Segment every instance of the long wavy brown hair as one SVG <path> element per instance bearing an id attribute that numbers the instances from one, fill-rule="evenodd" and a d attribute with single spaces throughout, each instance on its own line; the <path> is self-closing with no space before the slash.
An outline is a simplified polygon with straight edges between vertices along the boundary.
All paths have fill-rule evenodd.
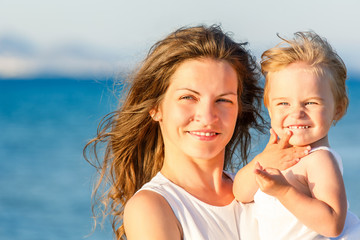
<path id="1" fill-rule="evenodd" d="M 247 162 L 251 140 L 250 129 L 263 130 L 263 120 L 260 114 L 261 112 L 262 89 L 259 85 L 259 71 L 255 60 L 246 48 L 247 43 L 237 43 L 218 26 L 198 26 L 179 29 L 154 45 L 141 65 L 129 79 L 129 89 L 125 98 L 118 110 L 104 117 L 98 127 L 97 136 L 84 147 L 84 158 L 97 168 L 99 175 L 93 194 L 93 211 L 94 215 L 110 216 L 113 229 L 117 239 L 125 239 L 123 223 L 123 210 L 128 200 L 162 168 L 164 156 L 164 145 L 159 125 L 150 116 L 149 112 L 157 107 L 161 101 L 170 83 L 169 80 L 180 64 L 186 60 L 193 59 L 209 58 L 227 61 L 237 72 L 238 79 L 239 113 L 233 135 L 225 150 L 225 160 L 224 169 L 228 169 L 232 164 L 232 155 L 237 152 L 243 163 Z"/>

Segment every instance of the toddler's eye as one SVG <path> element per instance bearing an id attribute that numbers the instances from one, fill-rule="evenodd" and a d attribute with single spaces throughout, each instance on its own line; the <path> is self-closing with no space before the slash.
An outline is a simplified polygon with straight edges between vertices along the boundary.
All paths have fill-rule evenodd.
<path id="1" fill-rule="evenodd" d="M 318 103 L 314 102 L 306 102 L 305 105 L 316 105 Z"/>
<path id="2" fill-rule="evenodd" d="M 290 104 L 286 102 L 281 102 L 276 105 L 285 106 L 289 105 Z"/>

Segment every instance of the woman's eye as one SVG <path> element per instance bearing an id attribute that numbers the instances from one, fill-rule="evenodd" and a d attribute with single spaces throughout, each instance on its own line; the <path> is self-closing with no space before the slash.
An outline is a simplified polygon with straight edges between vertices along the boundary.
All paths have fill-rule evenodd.
<path id="1" fill-rule="evenodd" d="M 195 98 L 195 97 L 188 95 L 180 97 L 181 100 L 194 100 Z"/>
<path id="2" fill-rule="evenodd" d="M 217 102 L 224 102 L 229 103 L 233 103 L 233 101 L 229 99 L 220 98 L 222 99 L 218 99 Z"/>

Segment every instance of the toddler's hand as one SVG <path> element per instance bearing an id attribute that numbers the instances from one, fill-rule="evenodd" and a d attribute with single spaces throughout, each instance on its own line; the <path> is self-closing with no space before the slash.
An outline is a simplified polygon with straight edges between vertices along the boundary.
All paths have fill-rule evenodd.
<path id="1" fill-rule="evenodd" d="M 272 196 L 276 197 L 285 194 L 291 186 L 280 171 L 277 169 L 272 168 L 268 168 L 264 169 L 257 161 L 254 172 L 256 173 L 255 177 L 260 189 L 265 193 Z"/>
<path id="2" fill-rule="evenodd" d="M 280 170 L 284 170 L 294 165 L 303 157 L 309 154 L 310 146 L 298 147 L 294 147 L 289 144 L 289 140 L 292 135 L 292 131 L 288 131 L 286 135 L 279 140 L 277 135 L 273 129 L 270 129 L 270 138 L 268 143 L 266 147 L 263 152 L 259 154 L 255 157 L 256 161 L 260 163 L 263 167 L 268 168 L 275 168 Z"/>

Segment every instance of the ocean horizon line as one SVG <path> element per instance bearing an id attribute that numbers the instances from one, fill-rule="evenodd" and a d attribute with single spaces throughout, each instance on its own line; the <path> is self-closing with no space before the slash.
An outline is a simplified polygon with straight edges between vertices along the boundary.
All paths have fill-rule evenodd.
<path id="1" fill-rule="evenodd" d="M 13 77 L 4 77 L 0 76 L 0 81 L 97 81 L 101 82 L 106 81 L 116 81 L 121 79 L 125 79 L 128 74 L 129 73 L 125 73 L 119 74 L 113 73 L 113 74 L 93 76 L 87 75 L 72 76 L 60 75 L 47 75 L 49 74 L 31 76 Z M 354 81 L 359 82 L 360 80 L 360 73 L 349 73 L 348 76 L 347 81 Z"/>

